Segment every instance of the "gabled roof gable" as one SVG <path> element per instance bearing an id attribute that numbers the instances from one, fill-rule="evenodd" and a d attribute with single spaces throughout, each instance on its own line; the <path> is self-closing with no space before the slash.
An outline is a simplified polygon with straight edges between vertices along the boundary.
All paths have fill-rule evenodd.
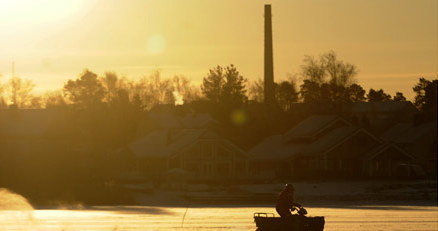
<path id="1" fill-rule="evenodd" d="M 139 157 L 164 157 L 169 156 L 181 149 L 196 142 L 197 140 L 206 130 L 202 129 L 159 129 L 161 130 L 156 130 L 144 136 L 128 145 L 128 147 L 133 153 L 135 155 Z"/>
<path id="2" fill-rule="evenodd" d="M 373 159 L 377 156 L 379 155 L 386 150 L 392 148 L 396 150 L 403 155 L 409 158 L 410 159 L 414 159 L 414 157 L 401 148 L 394 144 L 385 142 L 386 143 L 383 143 L 368 153 L 366 157 L 368 160 L 372 160 Z"/>
<path id="3" fill-rule="evenodd" d="M 349 129 L 348 131 L 347 128 L 342 128 L 336 129 L 339 130 L 341 132 L 345 129 L 344 136 L 340 137 L 336 142 L 332 142 L 332 143 L 331 147 L 328 148 L 321 153 L 328 153 L 337 147 L 338 147 L 346 142 L 350 139 L 359 134 L 364 134 L 370 138 L 374 140 L 378 143 L 382 143 L 383 141 L 376 136 L 370 133 L 366 130 L 362 128 L 358 127 L 348 127 Z M 334 133 L 338 131 L 334 131 L 333 133 Z M 328 134 L 327 138 L 329 136 Z"/>
<path id="4" fill-rule="evenodd" d="M 206 141 L 208 140 L 221 143 L 229 148 L 237 150 L 239 153 L 244 154 L 244 152 L 238 147 L 220 136 L 216 133 L 212 131 L 204 129 L 159 129 L 161 130 L 156 130 L 128 145 L 128 149 L 137 157 L 154 157 L 158 158 L 169 157 L 177 155 L 188 148 L 202 141 Z"/>
<path id="5" fill-rule="evenodd" d="M 315 140 L 321 135 L 336 127 L 335 124 L 340 124 L 340 126 L 349 126 L 352 124 L 337 115 L 313 115 L 304 120 L 287 132 L 284 136 L 284 140 L 287 142 L 292 142 L 296 140 L 299 142 L 308 140 L 310 141 Z"/>

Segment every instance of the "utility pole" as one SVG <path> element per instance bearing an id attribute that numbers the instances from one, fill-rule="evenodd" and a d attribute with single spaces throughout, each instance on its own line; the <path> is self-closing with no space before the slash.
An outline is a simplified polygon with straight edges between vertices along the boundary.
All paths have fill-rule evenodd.
<path id="1" fill-rule="evenodd" d="M 15 62 L 12 62 L 12 76 L 10 77 L 14 78 L 15 76 Z"/>

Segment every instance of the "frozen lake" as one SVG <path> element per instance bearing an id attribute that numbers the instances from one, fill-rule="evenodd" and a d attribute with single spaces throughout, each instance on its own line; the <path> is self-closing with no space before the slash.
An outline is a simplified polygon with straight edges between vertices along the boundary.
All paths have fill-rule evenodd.
<path id="1" fill-rule="evenodd" d="M 102 207 L 94 207 L 82 210 L 63 210 L 43 209 L 24 211 L 0 211 L 0 230 L 91 230 L 256 230 L 252 217 L 254 212 L 274 212 L 274 208 L 264 207 L 191 207 L 187 208 L 179 207 L 124 206 L 106 206 Z M 334 208 L 307 207 L 309 214 L 315 216 L 325 216 L 326 221 L 325 230 L 329 231 L 356 230 L 383 230 L 387 231 L 394 230 L 438 230 L 438 208 L 434 206 L 358 206 L 354 207 Z M 185 213 L 184 224 L 183 217 Z"/>

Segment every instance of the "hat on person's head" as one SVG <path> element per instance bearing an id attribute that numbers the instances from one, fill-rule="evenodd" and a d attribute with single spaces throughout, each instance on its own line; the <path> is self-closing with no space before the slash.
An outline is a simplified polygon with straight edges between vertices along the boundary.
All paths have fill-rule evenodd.
<path id="1" fill-rule="evenodd" d="M 292 192 L 294 191 L 294 186 L 293 185 L 288 183 L 289 184 L 286 184 L 284 189 L 287 191 Z"/>

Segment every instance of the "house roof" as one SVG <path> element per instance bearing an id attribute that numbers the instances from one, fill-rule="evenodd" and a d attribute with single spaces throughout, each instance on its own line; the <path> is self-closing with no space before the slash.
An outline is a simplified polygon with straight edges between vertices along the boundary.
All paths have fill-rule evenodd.
<path id="1" fill-rule="evenodd" d="M 287 139 L 310 137 L 314 136 L 328 128 L 330 126 L 338 121 L 341 121 L 347 125 L 349 125 L 349 123 L 340 117 L 336 115 L 315 115 L 308 117 L 286 133 L 284 136 Z"/>
<path id="2" fill-rule="evenodd" d="M 336 128 L 321 137 L 315 141 L 311 143 L 287 143 L 282 135 L 270 136 L 250 150 L 250 155 L 252 159 L 259 160 L 265 159 L 278 160 L 293 159 L 299 157 L 319 154 L 323 153 L 327 151 L 332 147 L 333 147 L 359 131 L 364 130 L 357 127 L 348 126 L 350 127 L 342 127 Z"/>
<path id="3" fill-rule="evenodd" d="M 437 129 L 437 122 L 430 122 L 415 126 L 414 124 L 410 123 L 400 123 L 395 125 L 389 129 L 382 135 L 382 139 L 393 142 L 398 143 L 410 143 L 422 138 L 425 135 L 429 133 L 435 133 L 436 135 Z"/>
<path id="4" fill-rule="evenodd" d="M 242 155 L 245 155 L 241 149 L 229 141 L 220 137 L 216 133 L 206 129 L 160 129 L 152 132 L 128 145 L 128 149 L 131 150 L 134 155 L 141 158 L 149 157 L 158 158 L 166 158 L 181 153 L 181 151 L 195 144 L 201 140 L 215 140 L 215 142 L 219 142 L 224 147 L 230 150 L 233 150 Z"/>
<path id="5" fill-rule="evenodd" d="M 156 130 L 139 139 L 128 145 L 128 147 L 136 156 L 141 157 L 167 157 L 172 155 L 178 152 L 182 149 L 190 145 L 195 143 L 203 134 L 207 132 L 205 129 L 178 129 L 174 130 L 164 129 L 159 129 L 161 130 Z"/>
<path id="6" fill-rule="evenodd" d="M 358 127 L 350 126 L 348 127 L 342 127 L 336 128 L 331 131 L 319 139 L 312 143 L 307 149 L 305 154 L 309 155 L 310 154 L 314 154 L 323 153 L 327 151 L 332 147 L 347 139 L 349 137 L 355 134 L 361 130 L 364 130 Z"/>
<path id="7" fill-rule="evenodd" d="M 373 156 L 378 155 L 389 148 L 394 148 L 407 157 L 412 158 L 412 156 L 394 144 L 384 144 L 382 140 L 362 128 L 354 126 L 345 121 L 346 126 L 336 127 L 330 127 L 337 121 L 344 121 L 341 117 L 330 115 L 311 116 L 299 124 L 284 135 L 276 135 L 268 137 L 249 151 L 250 157 L 256 161 L 279 161 L 290 160 L 301 157 L 305 157 L 322 154 L 328 152 L 346 141 L 351 137 L 359 133 L 363 133 L 373 138 L 382 144 L 373 149 L 367 154 L 366 158 L 373 158 Z M 410 130 L 410 126 L 402 124 L 387 134 L 405 134 L 405 129 L 408 133 L 417 133 L 410 137 L 414 137 L 422 132 L 428 131 L 433 125 L 427 124 L 416 127 L 419 131 Z M 288 142 L 291 137 L 309 137 L 319 133 L 323 134 L 310 143 L 306 142 Z M 324 133 L 320 131 L 331 129 Z M 435 129 L 436 131 L 436 123 L 434 123 Z"/>
<path id="8" fill-rule="evenodd" d="M 394 112 L 401 111 L 407 109 L 413 111 L 417 111 L 417 110 L 413 104 L 409 101 L 389 101 L 387 102 L 357 102 L 350 105 L 347 109 L 349 111 L 356 113 L 378 112 Z"/>

